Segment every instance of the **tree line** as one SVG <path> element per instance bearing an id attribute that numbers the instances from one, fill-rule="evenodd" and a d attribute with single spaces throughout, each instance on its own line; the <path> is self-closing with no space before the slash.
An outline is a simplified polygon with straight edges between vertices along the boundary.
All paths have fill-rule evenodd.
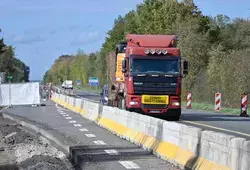
<path id="1" fill-rule="evenodd" d="M 15 51 L 14 47 L 5 44 L 3 38 L 1 38 L 0 41 L 0 72 L 5 72 L 6 79 L 6 81 L 8 76 L 12 76 L 12 82 L 28 82 L 29 80 L 29 76 L 30 70 L 29 66 L 25 65 L 26 64 L 19 59 L 15 57 Z M 1 30 L 0 28 L 0 32 L 1 34 Z"/>
<path id="2" fill-rule="evenodd" d="M 113 28 L 107 32 L 107 36 L 101 48 L 98 52 L 87 55 L 80 51 L 75 55 L 60 56 L 55 62 L 51 69 L 44 75 L 44 81 L 51 81 L 56 84 L 67 78 L 75 80 L 79 78 L 82 80 L 84 86 L 87 85 L 87 80 L 89 76 L 96 76 L 100 78 L 101 85 L 105 84 L 107 75 L 106 55 L 110 52 L 115 50 L 115 45 L 124 40 L 127 33 L 141 34 L 174 34 L 179 37 L 178 46 L 181 50 L 182 56 L 190 62 L 190 70 L 189 74 L 183 81 L 183 98 L 185 98 L 187 91 L 191 91 L 195 102 L 214 103 L 214 94 L 221 91 L 224 106 L 233 107 L 238 106 L 242 92 L 250 92 L 250 21 L 247 19 L 239 18 L 231 19 L 227 16 L 221 14 L 214 17 L 204 15 L 192 0 L 184 0 L 180 1 L 174 0 L 144 0 L 144 2 L 137 5 L 136 10 L 132 10 L 124 16 L 119 16 L 114 22 Z"/>

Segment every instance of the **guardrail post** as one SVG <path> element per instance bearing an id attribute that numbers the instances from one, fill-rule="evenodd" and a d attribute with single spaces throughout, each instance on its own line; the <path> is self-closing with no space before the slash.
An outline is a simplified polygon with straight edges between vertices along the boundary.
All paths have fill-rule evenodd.
<path id="1" fill-rule="evenodd" d="M 185 108 L 189 109 L 193 108 L 191 106 L 192 96 L 191 92 L 188 92 L 187 97 L 187 107 Z"/>
<path id="2" fill-rule="evenodd" d="M 217 92 L 215 95 L 215 111 L 219 112 L 221 109 L 221 93 Z"/>
<path id="3" fill-rule="evenodd" d="M 248 95 L 245 93 L 243 93 L 241 99 L 241 112 L 240 116 L 245 117 L 249 117 L 249 115 L 247 115 L 247 111 L 248 99 Z"/>

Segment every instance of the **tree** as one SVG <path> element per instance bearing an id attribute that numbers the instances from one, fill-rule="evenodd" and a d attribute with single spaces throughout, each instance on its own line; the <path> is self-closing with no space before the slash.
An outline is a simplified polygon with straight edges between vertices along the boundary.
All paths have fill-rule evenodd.
<path id="1" fill-rule="evenodd" d="M 0 40 L 0 55 L 5 51 L 4 48 L 5 47 L 4 40 L 2 37 Z M 1 30 L 0 28 L 0 32 L 1 34 Z"/>
<path id="2" fill-rule="evenodd" d="M 8 76 L 10 75 L 13 77 L 13 81 L 16 82 L 29 81 L 29 71 L 28 66 L 27 66 L 20 60 L 15 57 L 15 49 L 11 46 L 6 46 L 4 43 L 4 38 L 0 39 L 0 70 L 1 72 L 5 72 L 7 77 Z M 1 29 L 0 31 L 1 33 Z"/>
<path id="3" fill-rule="evenodd" d="M 229 17 L 220 14 L 213 18 L 202 14 L 202 12 L 195 4 L 193 0 L 144 0 L 144 2 L 138 5 L 136 10 L 132 10 L 123 16 L 119 16 L 114 20 L 114 24 L 112 29 L 108 31 L 105 40 L 99 52 L 90 54 L 78 53 L 74 56 L 68 57 L 59 57 L 52 67 L 46 75 L 47 79 L 58 83 L 67 77 L 67 68 L 69 76 L 72 80 L 81 77 L 83 83 L 86 87 L 89 76 L 99 76 L 101 85 L 106 84 L 107 70 L 106 56 L 110 53 L 114 51 L 117 44 L 125 40 L 125 36 L 130 33 L 139 34 L 174 34 L 178 36 L 178 46 L 181 50 L 182 57 L 185 57 L 190 63 L 190 68 L 189 75 L 183 81 L 183 94 L 186 95 L 186 91 L 192 91 L 195 101 L 199 102 L 214 103 L 214 93 L 218 91 L 223 92 L 223 104 L 229 106 L 234 106 L 238 99 L 234 96 L 239 96 L 244 91 L 250 92 L 250 59 L 249 53 L 250 47 L 250 20 L 238 18 L 232 21 Z"/>

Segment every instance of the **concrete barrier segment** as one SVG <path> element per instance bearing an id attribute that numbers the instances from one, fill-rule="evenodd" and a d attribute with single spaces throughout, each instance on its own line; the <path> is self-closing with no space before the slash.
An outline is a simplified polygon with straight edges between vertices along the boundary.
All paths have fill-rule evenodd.
<path id="1" fill-rule="evenodd" d="M 250 141 L 232 136 L 212 131 L 202 131 L 202 129 L 175 122 L 170 122 L 136 113 L 126 111 L 111 107 L 105 106 L 100 107 L 100 105 L 96 103 L 82 99 L 81 104 L 81 114 L 86 118 L 96 122 L 99 125 L 115 134 L 140 146 L 152 152 L 156 155 L 160 157 L 176 164 L 183 168 L 189 169 L 206 170 L 218 169 L 223 170 L 231 169 L 250 170 L 250 156 L 249 152 L 250 148 Z M 76 100 L 77 106 L 79 106 L 79 101 Z M 66 104 L 69 102 L 66 99 Z"/>

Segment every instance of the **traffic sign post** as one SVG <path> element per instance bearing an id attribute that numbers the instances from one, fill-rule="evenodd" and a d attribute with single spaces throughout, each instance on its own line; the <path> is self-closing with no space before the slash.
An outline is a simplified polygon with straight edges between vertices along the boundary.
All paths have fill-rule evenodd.
<path id="1" fill-rule="evenodd" d="M 96 90 L 99 85 L 99 79 L 96 77 L 89 77 L 89 83 L 88 81 L 90 88 L 92 87 L 96 87 Z"/>
<path id="2" fill-rule="evenodd" d="M 89 86 L 94 87 L 98 87 L 99 85 L 99 79 L 96 77 L 90 77 L 89 80 Z"/>
<path id="3" fill-rule="evenodd" d="M 81 85 L 81 80 L 77 79 L 79 80 L 76 80 L 76 84 L 79 85 Z"/>
<path id="4" fill-rule="evenodd" d="M 11 81 L 13 77 L 11 76 L 7 76 L 8 81 L 10 82 Z"/>

